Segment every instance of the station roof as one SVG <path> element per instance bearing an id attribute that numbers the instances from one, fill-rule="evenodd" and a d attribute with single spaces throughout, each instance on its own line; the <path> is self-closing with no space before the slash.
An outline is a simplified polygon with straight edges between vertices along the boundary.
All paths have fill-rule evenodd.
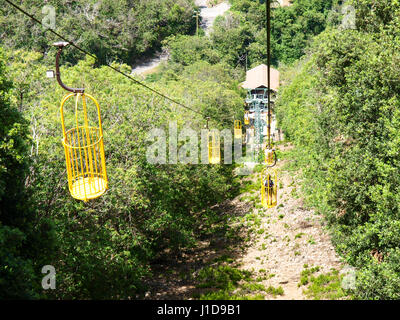
<path id="1" fill-rule="evenodd" d="M 247 89 L 266 88 L 268 87 L 267 78 L 268 67 L 264 63 L 246 72 L 246 81 L 241 84 L 242 88 Z M 277 91 L 279 87 L 279 71 L 271 67 L 270 69 L 271 75 L 271 90 Z"/>
<path id="2" fill-rule="evenodd" d="M 287 6 L 293 5 L 292 4 L 292 0 L 278 0 L 280 4 L 282 7 Z"/>

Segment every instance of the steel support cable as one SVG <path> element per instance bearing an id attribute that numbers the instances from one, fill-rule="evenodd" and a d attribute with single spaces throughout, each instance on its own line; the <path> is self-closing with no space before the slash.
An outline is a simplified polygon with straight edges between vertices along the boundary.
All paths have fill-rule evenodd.
<path id="1" fill-rule="evenodd" d="M 270 94 L 271 90 L 270 86 L 271 82 L 270 75 L 271 53 L 271 25 L 270 23 L 271 15 L 270 0 L 266 0 L 266 20 L 267 42 L 267 73 L 268 95 L 268 124 L 267 128 L 268 140 L 268 148 L 271 149 L 271 103 Z"/>
<path id="2" fill-rule="evenodd" d="M 104 65 L 111 69 L 129 79 L 135 83 L 160 96 L 170 101 L 183 108 L 200 115 L 205 119 L 208 117 L 212 117 L 191 108 L 179 102 L 174 99 L 169 97 L 145 84 L 129 75 L 110 65 L 106 64 Z M 75 48 L 85 54 L 97 60 L 99 59 L 94 55 L 90 53 L 86 50 L 81 48 L 73 42 L 51 28 L 46 29 Z M 14 3 L 8 0 L 4 0 L 9 4 L 22 13 L 30 18 L 35 22 L 43 26 L 43 23 L 40 21 L 33 15 L 29 13 Z M 218 121 L 222 120 L 221 118 L 213 118 Z M 223 119 L 224 120 L 228 119 Z"/>
<path id="3" fill-rule="evenodd" d="M 271 66 L 270 68 L 271 62 L 271 0 L 266 0 L 266 22 L 267 44 L 267 78 L 268 94 L 267 98 L 268 104 L 268 120 L 267 126 L 268 144 L 267 149 L 273 152 L 274 161 L 266 166 L 269 167 L 274 167 L 277 162 L 277 156 L 275 150 L 272 150 L 271 135 L 271 116 L 272 118 L 271 109 L 271 96 L 270 98 L 271 90 Z"/>

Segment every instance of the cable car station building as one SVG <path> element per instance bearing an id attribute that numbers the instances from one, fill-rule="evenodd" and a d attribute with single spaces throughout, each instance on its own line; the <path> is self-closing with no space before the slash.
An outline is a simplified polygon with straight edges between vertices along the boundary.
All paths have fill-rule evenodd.
<path id="1" fill-rule="evenodd" d="M 268 67 L 264 63 L 246 72 L 246 81 L 241 84 L 241 87 L 247 90 L 247 96 L 245 102 L 245 109 L 248 114 L 250 122 L 249 124 L 250 128 L 254 128 L 256 133 L 259 132 L 258 137 L 261 141 L 256 143 L 262 143 L 263 136 L 267 135 L 267 123 L 268 101 L 268 94 L 271 94 L 271 105 L 272 111 L 274 106 L 274 100 L 279 87 L 279 71 L 271 67 L 270 69 L 271 75 L 270 92 L 268 92 L 268 81 L 267 77 L 268 73 Z M 272 122 L 271 132 L 275 132 L 275 121 Z"/>

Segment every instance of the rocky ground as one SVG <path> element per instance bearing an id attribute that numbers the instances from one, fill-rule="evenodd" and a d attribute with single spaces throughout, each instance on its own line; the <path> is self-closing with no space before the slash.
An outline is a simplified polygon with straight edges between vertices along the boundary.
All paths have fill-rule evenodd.
<path id="1" fill-rule="evenodd" d="M 299 286 L 305 265 L 311 267 L 318 266 L 318 270 L 315 275 L 328 273 L 332 269 L 341 270 L 343 266 L 332 245 L 328 231 L 321 216 L 317 215 L 314 211 L 304 207 L 296 180 L 296 173 L 285 169 L 289 160 L 278 161 L 277 169 L 279 173 L 278 180 L 278 207 L 271 209 L 265 209 L 258 205 L 250 205 L 251 200 L 255 203 L 259 202 L 260 192 L 256 183 L 258 174 L 242 178 L 254 182 L 254 189 L 222 204 L 211 208 L 227 216 L 227 222 L 232 231 L 237 233 L 237 237 L 230 238 L 216 233 L 211 234 L 197 243 L 194 249 L 177 254 L 171 253 L 166 254 L 161 261 L 153 266 L 154 278 L 149 283 L 150 290 L 147 294 L 147 298 L 154 299 L 192 299 L 210 290 L 217 292 L 216 288 L 200 289 L 197 277 L 203 268 L 217 268 L 221 265 L 228 265 L 239 270 L 251 271 L 257 281 L 257 286 L 248 286 L 245 288 L 255 288 L 254 292 L 247 290 L 246 296 L 262 293 L 261 298 L 266 299 L 302 300 L 311 298 L 304 294 L 304 286 Z M 280 288 L 281 294 L 269 294 L 265 288 Z M 243 292 L 243 287 L 238 286 L 231 294 L 238 292 Z M 281 147 L 282 151 L 287 151 L 291 146 Z"/>
<path id="2" fill-rule="evenodd" d="M 313 210 L 303 208 L 303 199 L 297 196 L 296 176 L 282 169 L 287 161 L 278 162 L 279 173 L 278 206 L 272 209 L 268 209 L 267 214 L 261 218 L 261 228 L 266 231 L 262 234 L 257 236 L 253 239 L 252 244 L 240 260 L 243 269 L 266 270 L 268 274 L 276 275 L 263 283 L 267 286 L 282 287 L 285 293 L 278 299 L 304 299 L 303 289 L 298 287 L 300 276 L 305 264 L 319 266 L 321 273 L 329 272 L 331 268 L 341 269 L 340 259 L 336 254 L 321 216 L 315 214 Z"/>

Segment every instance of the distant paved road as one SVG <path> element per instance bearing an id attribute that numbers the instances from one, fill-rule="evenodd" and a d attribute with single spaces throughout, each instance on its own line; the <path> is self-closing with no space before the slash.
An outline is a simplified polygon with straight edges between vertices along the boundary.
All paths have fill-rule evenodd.
<path id="1" fill-rule="evenodd" d="M 209 35 L 213 24 L 217 16 L 222 15 L 231 8 L 231 4 L 224 2 L 214 7 L 210 8 L 206 7 L 207 0 L 196 0 L 195 2 L 197 6 L 199 6 L 201 10 L 200 14 L 202 18 L 202 23 L 201 28 L 205 29 L 206 35 Z M 159 66 L 161 62 L 166 61 L 168 58 L 166 54 L 158 53 L 153 57 L 145 60 L 134 66 L 132 70 L 132 74 L 142 74 L 147 72 Z"/>

